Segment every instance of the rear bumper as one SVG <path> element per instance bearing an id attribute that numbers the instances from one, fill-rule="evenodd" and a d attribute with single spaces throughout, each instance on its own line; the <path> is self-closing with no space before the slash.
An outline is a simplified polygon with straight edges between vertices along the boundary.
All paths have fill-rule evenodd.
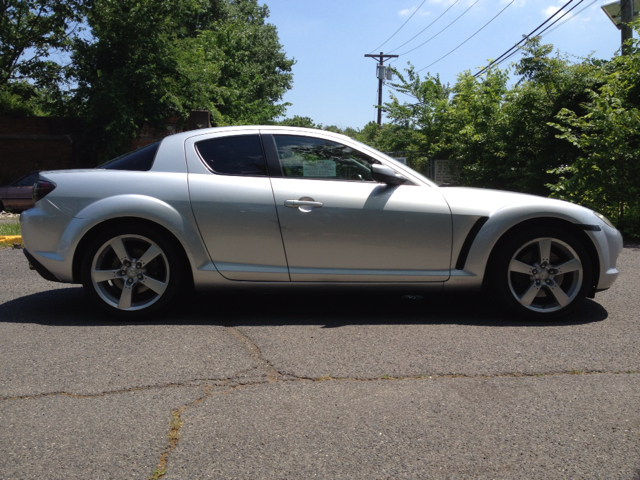
<path id="1" fill-rule="evenodd" d="M 24 254 L 29 262 L 30 268 L 37 271 L 37 273 L 41 275 L 44 279 L 55 282 L 60 282 L 60 280 L 52 273 L 47 269 L 39 262 L 25 249 L 23 249 Z"/>

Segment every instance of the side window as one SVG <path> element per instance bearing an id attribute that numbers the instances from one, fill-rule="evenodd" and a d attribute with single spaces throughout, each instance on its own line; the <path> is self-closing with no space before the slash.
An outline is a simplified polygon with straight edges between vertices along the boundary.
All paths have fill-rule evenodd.
<path id="1" fill-rule="evenodd" d="M 310 137 L 283 135 L 273 135 L 276 149 L 284 177 L 291 178 L 317 179 L 355 181 L 374 181 L 371 175 L 371 169 L 370 165 L 379 162 L 362 153 L 347 146 L 332 141 Z"/>
<path id="2" fill-rule="evenodd" d="M 195 144 L 196 150 L 204 162 L 216 173 L 230 175 L 255 176 L 267 176 L 265 157 L 264 158 L 261 141 L 259 135 L 244 135 L 216 138 L 202 141 Z"/>

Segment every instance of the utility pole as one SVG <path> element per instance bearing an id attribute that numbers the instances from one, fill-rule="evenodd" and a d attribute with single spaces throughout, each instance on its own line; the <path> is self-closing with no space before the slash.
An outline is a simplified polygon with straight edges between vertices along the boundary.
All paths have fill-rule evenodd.
<path id="1" fill-rule="evenodd" d="M 628 23 L 630 23 L 638 18 L 638 7 L 640 4 L 640 0 L 620 0 L 600 7 L 618 29 L 621 30 L 621 37 L 622 55 L 629 55 L 629 48 L 625 46 L 625 42 L 633 38 L 633 30 Z"/>
<path id="2" fill-rule="evenodd" d="M 378 60 L 378 65 L 376 70 L 378 79 L 378 104 L 377 123 L 379 127 L 381 126 L 382 114 L 382 93 L 383 79 L 387 77 L 386 69 L 384 66 L 384 61 L 390 58 L 396 58 L 400 55 L 386 55 L 381 52 L 378 54 L 365 54 L 365 57 L 373 58 Z"/>
<path id="3" fill-rule="evenodd" d="M 634 0 L 621 0 L 621 33 L 622 55 L 629 55 L 629 48 L 625 46 L 625 42 L 633 38 L 633 28 L 629 25 L 631 21 L 632 22 L 634 14 Z"/>

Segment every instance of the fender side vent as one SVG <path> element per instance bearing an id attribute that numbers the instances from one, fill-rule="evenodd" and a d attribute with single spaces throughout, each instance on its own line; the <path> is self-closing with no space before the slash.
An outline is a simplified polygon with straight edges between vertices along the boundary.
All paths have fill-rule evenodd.
<path id="1" fill-rule="evenodd" d="M 576 224 L 576 226 L 586 231 L 601 231 L 601 227 L 598 225 L 577 224 Z"/>
<path id="2" fill-rule="evenodd" d="M 472 245 L 477 235 L 484 224 L 488 221 L 489 217 L 480 217 L 475 223 L 469 232 L 464 242 L 459 254 L 455 267 L 456 270 L 460 270 L 464 269 L 465 264 Z"/>

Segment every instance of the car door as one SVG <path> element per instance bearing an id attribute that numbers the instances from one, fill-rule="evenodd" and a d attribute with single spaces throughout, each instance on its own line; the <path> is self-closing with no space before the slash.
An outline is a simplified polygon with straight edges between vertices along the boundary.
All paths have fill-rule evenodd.
<path id="1" fill-rule="evenodd" d="M 272 174 L 272 185 L 291 277 L 291 281 L 370 282 L 442 282 L 449 278 L 452 230 L 450 209 L 436 188 L 416 183 L 392 186 L 375 182 L 371 176 L 371 163 L 382 163 L 354 148 L 324 138 L 295 133 L 295 135 L 263 134 L 263 143 L 271 165 L 278 164 L 281 170 Z"/>
<path id="2" fill-rule="evenodd" d="M 226 278 L 232 280 L 273 281 L 290 281 L 270 180 L 267 174 L 266 163 L 258 130 L 240 130 L 229 132 L 193 136 L 184 143 L 187 158 L 189 191 L 193 212 L 204 242 L 217 269 Z"/>

